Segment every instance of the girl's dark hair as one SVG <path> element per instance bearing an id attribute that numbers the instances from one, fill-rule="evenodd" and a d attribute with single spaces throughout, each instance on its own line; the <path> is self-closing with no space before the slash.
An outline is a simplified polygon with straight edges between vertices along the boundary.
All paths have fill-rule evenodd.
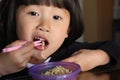
<path id="1" fill-rule="evenodd" d="M 16 12 L 19 7 L 19 6 L 23 5 L 27 5 L 26 6 L 31 4 L 40 5 L 38 4 L 43 5 L 48 5 L 46 6 L 54 5 L 56 7 L 63 8 L 67 9 L 70 13 L 70 19 L 71 17 L 70 23 L 70 27 L 69 25 L 70 31 L 69 29 L 68 35 L 69 35 L 64 42 L 64 44 L 62 46 L 73 43 L 74 41 L 82 35 L 83 31 L 83 25 L 81 19 L 81 11 L 78 0 L 2 0 L 0 3 L 0 43 L 5 43 L 4 45 L 8 44 L 12 42 L 17 39 L 16 30 Z"/>

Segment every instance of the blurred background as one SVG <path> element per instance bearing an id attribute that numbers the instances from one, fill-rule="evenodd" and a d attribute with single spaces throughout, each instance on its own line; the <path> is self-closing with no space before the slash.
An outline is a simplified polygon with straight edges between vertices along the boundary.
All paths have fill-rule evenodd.
<path id="1" fill-rule="evenodd" d="M 99 41 L 112 40 L 118 42 L 120 45 L 120 0 L 79 0 L 82 11 L 84 26 L 85 27 L 83 36 L 78 39 L 78 41 L 82 42 L 86 41 L 84 42 L 92 42 Z"/>

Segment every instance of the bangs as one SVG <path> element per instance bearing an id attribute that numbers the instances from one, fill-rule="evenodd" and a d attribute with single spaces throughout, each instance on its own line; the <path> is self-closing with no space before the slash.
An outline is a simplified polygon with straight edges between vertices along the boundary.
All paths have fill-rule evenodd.
<path id="1" fill-rule="evenodd" d="M 53 6 L 61 8 L 65 8 L 67 6 L 65 5 L 70 6 L 72 1 L 70 0 L 20 0 L 17 2 L 22 3 L 19 5 L 32 5 L 30 4 L 35 5 L 40 5 Z"/>

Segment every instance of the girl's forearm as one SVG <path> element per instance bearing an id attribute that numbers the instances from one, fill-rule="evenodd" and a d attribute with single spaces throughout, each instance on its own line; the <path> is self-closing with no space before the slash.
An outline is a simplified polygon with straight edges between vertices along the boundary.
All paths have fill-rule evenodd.
<path id="1" fill-rule="evenodd" d="M 101 50 L 96 50 L 96 54 L 97 60 L 96 65 L 98 66 L 108 64 L 110 60 L 109 56 L 105 51 Z"/>

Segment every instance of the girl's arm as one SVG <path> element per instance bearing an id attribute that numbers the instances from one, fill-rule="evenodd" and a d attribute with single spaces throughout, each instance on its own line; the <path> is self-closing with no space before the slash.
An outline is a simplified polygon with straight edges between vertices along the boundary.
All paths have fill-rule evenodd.
<path id="1" fill-rule="evenodd" d="M 115 67 L 120 64 L 119 59 L 120 58 L 120 54 L 119 53 L 120 52 L 120 46 L 116 42 L 112 42 L 113 41 L 95 42 L 95 43 L 75 43 L 74 46 L 73 46 L 74 48 L 72 48 L 72 46 L 69 48 L 69 51 L 72 51 L 71 48 L 73 49 L 74 52 L 73 53 L 81 49 L 89 49 L 89 50 L 92 50 L 95 54 L 101 54 L 102 55 L 103 54 L 104 56 L 100 58 L 100 57 L 96 56 L 98 59 L 96 59 L 96 62 L 98 59 L 101 59 L 101 62 L 103 60 L 103 65 L 100 65 L 100 64 L 96 66 L 100 66 L 100 67 L 98 67 L 99 69 L 104 69 L 104 70 L 114 70 L 114 69 L 120 68 L 119 66 L 118 67 Z M 104 58 L 106 61 L 105 62 L 108 60 L 108 62 L 104 64 Z M 78 50 L 74 51 L 75 49 L 78 49 Z M 109 57 L 109 61 L 107 57 Z M 96 52 L 96 51 L 98 51 Z M 99 52 L 99 51 L 101 51 Z M 90 53 L 88 52 L 88 53 Z M 95 52 L 94 52 L 95 51 Z M 95 56 L 94 56 L 95 57 Z M 97 69 L 97 68 L 96 69 Z"/>
<path id="2" fill-rule="evenodd" d="M 98 66 L 104 65 L 109 63 L 110 59 L 106 52 L 102 51 L 104 50 L 98 50 L 100 49 L 97 50 L 83 49 L 76 51 L 72 56 L 61 61 L 72 62 L 74 62 L 80 65 L 82 71 L 87 71 L 92 69 Z"/>

